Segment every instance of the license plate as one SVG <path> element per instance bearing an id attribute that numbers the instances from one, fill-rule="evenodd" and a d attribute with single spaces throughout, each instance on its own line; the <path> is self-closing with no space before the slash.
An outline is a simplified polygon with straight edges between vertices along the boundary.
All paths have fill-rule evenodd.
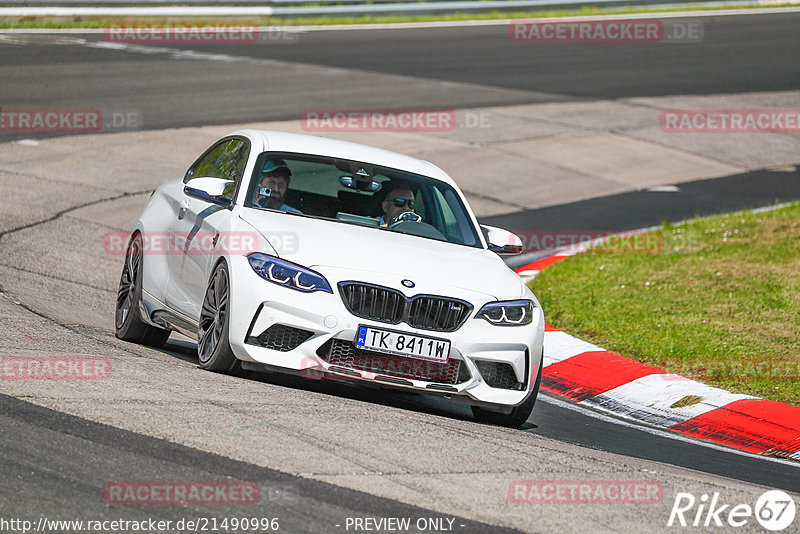
<path id="1" fill-rule="evenodd" d="M 448 359 L 450 348 L 450 341 L 446 340 L 395 331 L 364 326 L 359 326 L 355 344 L 359 348 L 389 354 L 445 363 Z"/>

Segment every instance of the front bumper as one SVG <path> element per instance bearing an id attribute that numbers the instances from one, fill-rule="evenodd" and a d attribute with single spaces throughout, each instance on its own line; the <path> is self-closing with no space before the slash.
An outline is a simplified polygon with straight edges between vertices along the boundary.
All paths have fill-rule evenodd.
<path id="1" fill-rule="evenodd" d="M 525 401 L 533 389 L 541 361 L 544 325 L 543 312 L 536 306 L 532 323 L 524 326 L 498 327 L 474 316 L 489 299 L 472 292 L 470 300 L 474 307 L 466 321 L 454 333 L 417 329 L 405 323 L 389 324 L 357 317 L 349 312 L 335 286 L 343 273 L 317 268 L 334 287 L 334 294 L 324 292 L 302 293 L 267 282 L 254 273 L 244 257 L 232 258 L 235 264 L 231 270 L 238 279 L 232 283 L 230 299 L 230 343 L 235 355 L 241 360 L 302 374 L 311 378 L 320 377 L 325 373 L 344 379 L 359 380 L 435 394 L 448 394 L 452 398 L 473 404 L 515 406 Z M 440 364 L 412 358 L 394 357 L 357 349 L 352 345 L 359 325 L 403 331 L 410 334 L 448 339 L 451 345 L 447 369 Z M 388 285 L 386 280 L 365 280 L 365 282 Z M 420 293 L 431 293 L 434 288 L 417 288 Z"/>

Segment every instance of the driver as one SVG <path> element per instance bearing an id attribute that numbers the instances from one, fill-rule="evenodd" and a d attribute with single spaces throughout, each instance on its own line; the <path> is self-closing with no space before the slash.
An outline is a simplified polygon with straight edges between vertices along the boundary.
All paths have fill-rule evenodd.
<path id="1" fill-rule="evenodd" d="M 295 213 L 302 213 L 302 212 L 284 203 L 285 198 L 289 185 L 292 173 L 285 161 L 279 158 L 272 158 L 265 161 L 260 179 L 255 192 L 254 203 L 259 207 L 273 209 Z"/>
<path id="2" fill-rule="evenodd" d="M 390 189 L 381 205 L 384 214 L 380 217 L 380 226 L 384 227 L 396 221 L 405 213 L 410 213 L 415 214 L 409 218 L 416 221 L 422 219 L 418 215 L 414 213 L 415 205 L 415 200 L 414 195 L 409 187 L 401 185 L 396 185 Z"/>

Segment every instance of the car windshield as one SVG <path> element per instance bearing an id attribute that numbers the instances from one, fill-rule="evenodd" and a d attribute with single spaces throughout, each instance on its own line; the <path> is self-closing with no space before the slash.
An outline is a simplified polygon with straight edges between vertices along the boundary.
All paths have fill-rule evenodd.
<path id="1" fill-rule="evenodd" d="M 343 159 L 288 153 L 269 152 L 260 155 L 246 196 L 245 207 L 280 210 L 306 216 L 375 228 L 378 231 L 394 231 L 474 247 L 482 247 L 474 225 L 458 193 L 448 184 L 431 178 L 395 169 Z"/>

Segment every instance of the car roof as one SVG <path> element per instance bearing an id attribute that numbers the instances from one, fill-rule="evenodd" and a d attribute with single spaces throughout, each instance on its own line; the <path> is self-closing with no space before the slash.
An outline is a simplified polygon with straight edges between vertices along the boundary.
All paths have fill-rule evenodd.
<path id="1" fill-rule="evenodd" d="M 254 140 L 259 139 L 263 141 L 264 151 L 287 152 L 327 156 L 351 160 L 379 165 L 434 178 L 445 182 L 451 185 L 455 185 L 452 179 L 445 172 L 435 165 L 429 162 L 387 150 L 356 143 L 328 138 L 322 136 L 267 130 L 251 130 L 237 131 L 230 135 L 244 135 Z"/>

